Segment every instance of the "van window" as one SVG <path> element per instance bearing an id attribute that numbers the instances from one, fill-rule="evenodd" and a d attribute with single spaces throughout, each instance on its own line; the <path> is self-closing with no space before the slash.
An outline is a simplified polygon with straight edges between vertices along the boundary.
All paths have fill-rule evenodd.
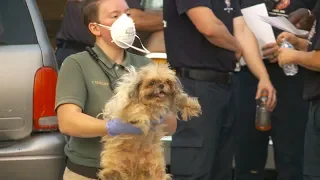
<path id="1" fill-rule="evenodd" d="M 26 4 L 24 0 L 0 0 L 0 45 L 18 45 L 33 44 L 37 44 L 37 40 L 35 32 L 31 18 Z"/>

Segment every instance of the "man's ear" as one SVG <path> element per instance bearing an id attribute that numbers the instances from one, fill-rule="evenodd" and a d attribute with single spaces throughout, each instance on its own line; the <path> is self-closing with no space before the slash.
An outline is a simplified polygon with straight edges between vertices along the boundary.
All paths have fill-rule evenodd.
<path id="1" fill-rule="evenodd" d="M 88 27 L 91 33 L 95 36 L 100 36 L 101 34 L 99 26 L 98 28 L 99 25 L 95 23 L 89 23 Z"/>

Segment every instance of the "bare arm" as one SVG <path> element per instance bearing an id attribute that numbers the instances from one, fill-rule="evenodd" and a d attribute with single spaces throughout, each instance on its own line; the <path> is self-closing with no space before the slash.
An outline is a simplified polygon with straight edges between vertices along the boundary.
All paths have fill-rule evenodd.
<path id="1" fill-rule="evenodd" d="M 107 121 L 97 119 L 82 113 L 81 108 L 76 105 L 72 104 L 64 104 L 60 106 L 59 106 L 57 110 L 57 114 L 59 126 L 60 131 L 65 134 L 76 137 L 86 138 L 90 138 L 102 136 L 107 135 L 106 122 Z"/>
<path id="2" fill-rule="evenodd" d="M 308 49 L 309 43 L 308 45 L 308 40 L 300 38 L 298 38 L 297 43 L 293 45 L 295 48 L 301 51 L 307 51 Z"/>
<path id="3" fill-rule="evenodd" d="M 265 67 L 261 58 L 258 44 L 256 39 L 254 35 L 245 22 L 244 18 L 242 16 L 235 18 L 234 19 L 234 33 L 236 38 L 243 47 L 243 55 L 245 59 L 247 64 L 251 71 L 258 79 L 265 78 L 269 78 L 267 71 Z"/>
<path id="4" fill-rule="evenodd" d="M 231 35 L 231 34 L 226 27 L 214 14 L 211 9 L 208 8 L 203 6 L 198 6 L 187 11 L 187 14 L 190 19 L 196 27 L 200 33 L 202 33 L 207 39 L 212 44 L 222 48 L 237 52 L 241 52 L 241 47 L 239 43 L 234 36 Z"/>
<path id="5" fill-rule="evenodd" d="M 129 10 L 130 15 L 133 20 L 138 31 L 144 31 L 153 32 L 158 31 L 163 29 L 163 15 L 162 11 L 143 11 L 139 9 L 135 9 L 133 8 Z"/>
<path id="6" fill-rule="evenodd" d="M 295 59 L 296 59 L 294 63 L 300 64 L 299 65 L 311 70 L 316 71 L 320 71 L 320 60 L 319 62 L 320 56 L 320 51 L 302 52 L 304 51 L 294 51 L 296 52 Z"/>

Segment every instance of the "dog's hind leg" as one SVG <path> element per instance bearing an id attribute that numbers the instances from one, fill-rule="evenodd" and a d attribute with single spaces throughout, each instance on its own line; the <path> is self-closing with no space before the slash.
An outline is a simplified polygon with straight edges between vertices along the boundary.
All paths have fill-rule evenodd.
<path id="1" fill-rule="evenodd" d="M 152 180 L 169 180 L 171 179 L 170 175 L 168 175 L 167 176 L 165 167 L 166 167 L 165 161 L 162 152 L 158 149 L 153 152 L 150 153 L 150 156 L 146 157 L 148 158 L 147 161 L 148 162 L 147 164 L 149 168 L 149 172 L 152 178 Z"/>

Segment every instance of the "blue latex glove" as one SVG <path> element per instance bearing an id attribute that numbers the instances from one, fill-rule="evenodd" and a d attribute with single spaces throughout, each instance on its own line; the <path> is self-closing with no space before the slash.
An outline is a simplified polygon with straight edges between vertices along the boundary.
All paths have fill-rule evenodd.
<path id="1" fill-rule="evenodd" d="M 118 119 L 113 119 L 107 122 L 106 127 L 109 135 L 111 136 L 115 136 L 121 134 L 141 134 L 142 132 L 139 128 L 135 127 L 132 125 L 127 123 L 123 123 L 120 119 L 116 118 Z"/>
<path id="2" fill-rule="evenodd" d="M 121 134 L 142 134 L 142 130 L 128 123 L 123 123 L 118 117 L 117 119 L 113 119 L 107 122 L 106 127 L 109 135 L 111 136 L 115 136 Z M 156 125 L 159 124 L 157 121 L 153 120 L 152 122 L 151 120 L 152 125 Z M 161 124 L 164 122 L 164 118 L 161 117 L 160 120 L 160 125 Z"/>

